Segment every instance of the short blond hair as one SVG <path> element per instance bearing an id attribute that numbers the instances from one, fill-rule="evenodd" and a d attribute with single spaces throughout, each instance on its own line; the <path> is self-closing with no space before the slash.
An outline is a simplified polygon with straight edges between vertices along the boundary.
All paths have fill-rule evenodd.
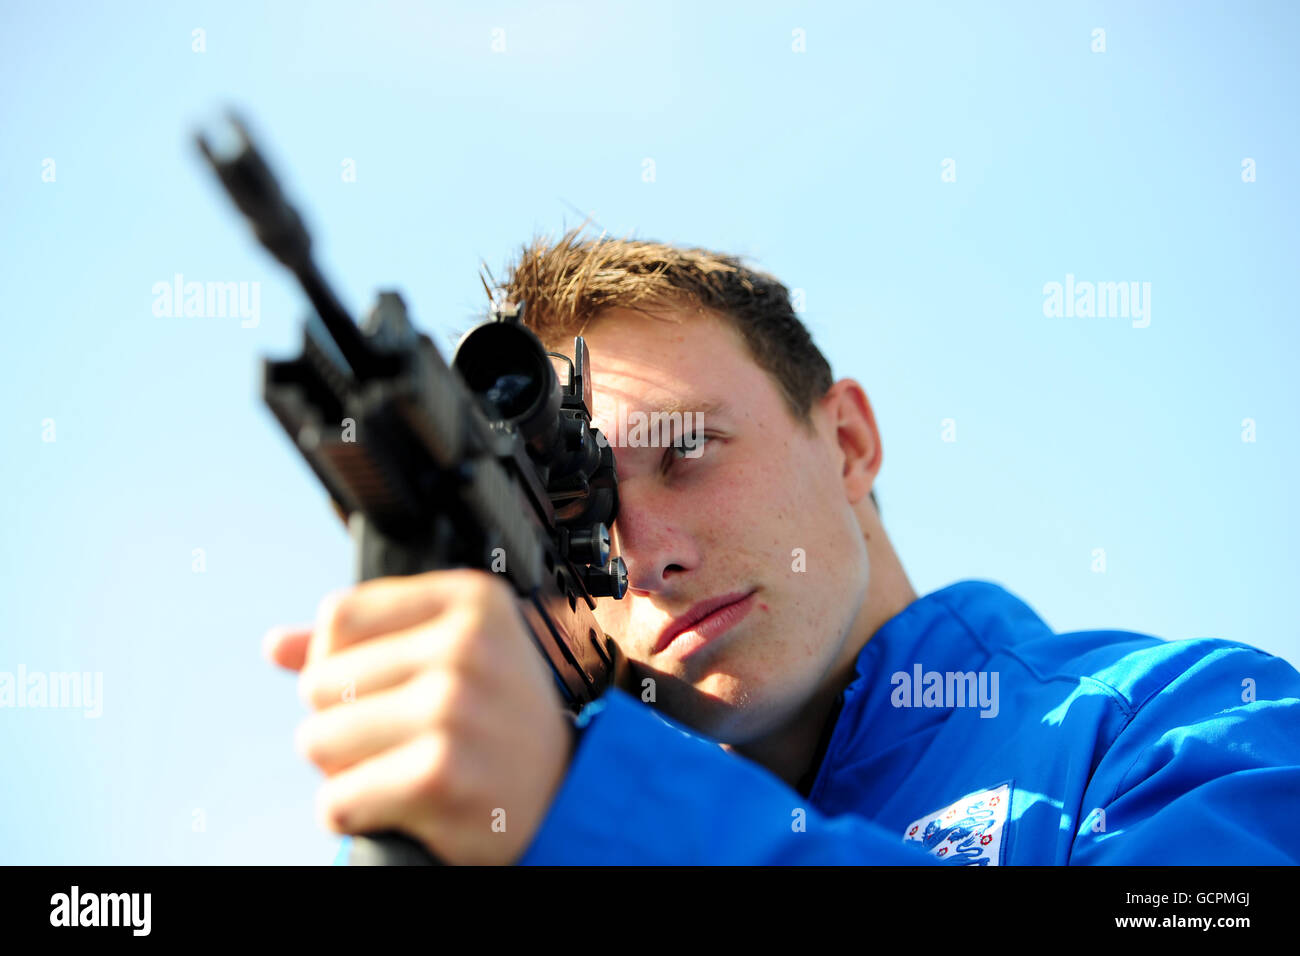
<path id="1" fill-rule="evenodd" d="M 653 312 L 667 307 L 690 308 L 721 317 L 740 333 L 756 363 L 771 376 L 795 420 L 811 428 L 811 408 L 833 385 L 831 367 L 792 308 L 788 289 L 772 276 L 747 266 L 737 257 L 699 248 L 686 248 L 654 241 L 584 236 L 585 222 L 553 242 L 542 236 L 524 245 L 499 284 L 484 265 L 483 284 L 494 304 L 524 301 L 524 322 L 551 350 L 568 351 L 574 337 L 604 310 L 617 307 Z"/>

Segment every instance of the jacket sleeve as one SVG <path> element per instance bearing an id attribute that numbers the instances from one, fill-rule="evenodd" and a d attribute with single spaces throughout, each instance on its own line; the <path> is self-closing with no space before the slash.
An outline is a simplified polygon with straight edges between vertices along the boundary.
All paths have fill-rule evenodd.
<path id="1" fill-rule="evenodd" d="M 926 853 L 866 818 L 823 816 L 807 800 L 766 769 L 693 734 L 618 689 L 612 689 L 578 715 L 581 736 L 568 773 L 521 864 L 883 864 L 928 865 L 936 862 Z"/>
<path id="2" fill-rule="evenodd" d="M 1208 642 L 1212 647 L 1141 705 L 1102 759 L 1085 794 L 1070 858 L 1071 864 L 1174 865 L 1261 865 L 1300 864 L 1300 675 L 1287 662 L 1245 645 Z"/>

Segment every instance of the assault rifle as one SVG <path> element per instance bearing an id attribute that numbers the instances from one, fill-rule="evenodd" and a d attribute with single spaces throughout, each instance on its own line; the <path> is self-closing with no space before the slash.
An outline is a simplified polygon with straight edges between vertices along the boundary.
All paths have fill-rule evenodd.
<path id="1" fill-rule="evenodd" d="M 461 338 L 449 368 L 430 339 L 413 327 L 398 293 L 384 291 L 359 328 L 332 292 L 312 258 L 310 236 L 239 119 L 229 118 L 238 142 L 219 156 L 205 136 L 197 135 L 198 146 L 263 246 L 295 275 L 313 308 L 305 323 L 302 352 L 295 360 L 262 362 L 262 397 L 323 485 L 354 542 L 357 580 L 468 566 L 499 572 L 514 589 L 523 621 L 552 670 L 564 705 L 575 714 L 611 686 L 627 683 L 627 662 L 593 617 L 596 597 L 623 598 L 628 575 L 620 557 L 611 560 L 609 530 L 618 512 L 618 494 L 613 449 L 591 425 L 592 387 L 588 349 L 582 336 L 575 337 L 573 357 L 548 351 L 522 321 L 525 302 L 504 305 Z M 353 838 L 350 865 L 428 864 L 438 862 L 416 841 L 394 831 Z"/>

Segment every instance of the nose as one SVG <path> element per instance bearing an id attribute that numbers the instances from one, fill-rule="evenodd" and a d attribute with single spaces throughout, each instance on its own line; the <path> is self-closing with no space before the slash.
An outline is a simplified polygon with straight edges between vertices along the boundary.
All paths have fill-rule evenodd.
<path id="1" fill-rule="evenodd" d="M 627 568 L 629 590 L 643 594 L 661 592 L 678 578 L 700 566 L 700 553 L 689 529 L 690 515 L 682 495 L 652 488 L 650 483 L 637 480 L 619 483 L 619 509 L 612 533 L 615 552 L 622 557 Z"/>

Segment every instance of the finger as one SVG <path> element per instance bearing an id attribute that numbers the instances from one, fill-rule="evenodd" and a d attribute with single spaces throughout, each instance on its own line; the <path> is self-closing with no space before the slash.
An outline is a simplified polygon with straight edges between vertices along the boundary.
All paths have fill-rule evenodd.
<path id="1" fill-rule="evenodd" d="M 409 628 L 435 617 L 454 604 L 461 603 L 474 591 L 505 585 L 488 572 L 469 569 L 447 569 L 416 575 L 379 578 L 364 582 L 352 589 L 331 594 L 320 604 L 307 658 L 313 661 L 375 636 Z"/>
<path id="2" fill-rule="evenodd" d="M 360 834 L 391 830 L 401 831 L 430 847 L 441 845 L 455 825 L 446 809 L 455 803 L 457 786 L 450 771 L 450 738 L 444 734 L 424 734 L 366 760 L 328 779 L 319 789 L 316 806 L 318 819 L 330 831 L 345 834 Z"/>
<path id="3" fill-rule="evenodd" d="M 298 752 L 328 775 L 334 775 L 366 759 L 381 754 L 447 722 L 450 717 L 452 674 L 436 671 L 394 688 L 357 699 L 345 706 L 332 707 L 312 715 L 301 723 L 295 735 L 295 745 Z"/>
<path id="4" fill-rule="evenodd" d="M 367 695 L 401 685 L 422 671 L 443 667 L 451 663 L 447 635 L 452 634 L 452 618 L 445 617 L 433 623 L 426 622 L 413 628 L 347 648 L 310 664 L 301 671 L 298 687 L 299 696 L 305 705 L 320 710 L 355 701 Z"/>
<path id="5" fill-rule="evenodd" d="M 308 646 L 312 632 L 310 626 L 299 626 L 277 627 L 267 630 L 262 640 L 262 653 L 269 661 L 283 668 L 296 671 L 301 670 L 305 663 Z"/>

